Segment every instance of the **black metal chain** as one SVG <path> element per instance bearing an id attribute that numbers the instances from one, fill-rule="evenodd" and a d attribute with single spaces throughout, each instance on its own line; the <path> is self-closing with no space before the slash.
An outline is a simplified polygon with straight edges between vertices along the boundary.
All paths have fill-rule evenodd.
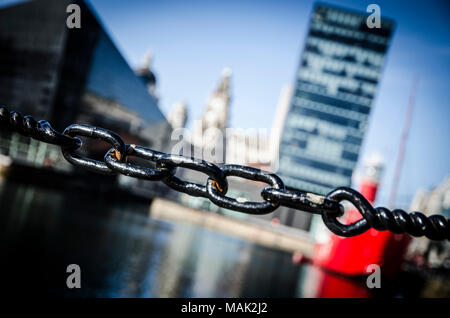
<path id="1" fill-rule="evenodd" d="M 324 223 L 332 232 L 340 236 L 349 237 L 361 234 L 372 228 L 381 231 L 388 230 L 395 233 L 407 233 L 413 236 L 425 236 L 433 240 L 450 240 L 450 221 L 442 215 L 432 215 L 428 217 L 419 212 L 408 213 L 398 209 L 391 211 L 383 207 L 374 208 L 359 192 L 347 187 L 337 188 L 325 196 L 296 189 L 287 189 L 281 179 L 275 174 L 252 167 L 232 164 L 218 165 L 195 158 L 163 153 L 146 147 L 135 145 L 127 145 L 118 134 L 103 128 L 87 125 L 76 124 L 68 126 L 63 133 L 56 132 L 47 121 L 36 121 L 32 116 L 24 116 L 18 111 L 9 111 L 6 107 L 0 106 L 0 127 L 25 135 L 44 142 L 60 146 L 65 159 L 75 166 L 82 167 L 94 172 L 105 174 L 121 174 L 143 180 L 162 181 L 174 190 L 194 196 L 207 198 L 220 207 L 250 214 L 267 214 L 282 206 L 321 215 Z M 228 188 L 227 176 L 234 176 L 267 183 L 270 187 L 266 187 L 261 191 L 262 202 L 243 202 L 226 196 Z M 82 142 L 77 136 L 103 140 L 112 146 L 105 155 L 103 162 L 82 156 L 78 151 L 82 146 Z M 205 185 L 184 181 L 174 175 L 179 166 L 204 173 L 209 177 Z M 350 224 L 342 224 L 338 219 L 344 212 L 341 202 L 348 201 L 356 207 L 363 218 Z M 127 158 L 134 156 L 156 163 L 156 169 L 140 166 L 127 162 Z"/>

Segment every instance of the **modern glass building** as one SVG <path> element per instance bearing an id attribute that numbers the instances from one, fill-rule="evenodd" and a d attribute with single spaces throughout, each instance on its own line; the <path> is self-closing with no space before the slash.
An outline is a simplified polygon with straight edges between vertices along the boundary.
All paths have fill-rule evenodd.
<path id="1" fill-rule="evenodd" d="M 37 0 L 17 4 L 0 9 L 0 103 L 25 114 L 50 121 L 55 128 L 62 130 L 69 124 L 77 122 L 96 125 L 116 131 L 129 143 L 137 143 L 153 147 L 164 151 L 170 136 L 170 126 L 153 98 L 149 93 L 145 82 L 137 76 L 125 60 L 89 6 L 83 1 L 55 0 Z M 0 151 L 9 156 L 16 162 L 38 166 L 45 164 L 59 168 L 63 163 L 59 148 L 41 143 L 13 134 L 2 133 L 0 140 Z M 69 28 L 66 24 L 66 19 L 70 14 L 65 11 L 71 2 L 80 5 L 81 28 Z M 107 149 L 103 149 L 99 143 L 86 144 L 91 154 L 102 157 Z"/>
<path id="2" fill-rule="evenodd" d="M 279 171 L 288 186 L 323 194 L 338 186 L 350 186 L 352 174 L 357 162 L 380 75 L 393 30 L 393 21 L 381 17 L 381 28 L 368 28 L 366 22 L 368 15 L 318 3 L 314 8 L 304 49 L 296 77 L 291 104 L 285 120 L 280 146 Z M 301 221 L 295 222 L 292 216 L 287 223 L 301 223 L 304 228 L 309 222 Z"/>

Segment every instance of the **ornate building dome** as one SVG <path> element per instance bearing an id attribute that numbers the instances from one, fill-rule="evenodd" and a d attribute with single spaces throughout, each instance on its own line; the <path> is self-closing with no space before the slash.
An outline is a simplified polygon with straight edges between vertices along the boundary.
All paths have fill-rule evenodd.
<path id="1" fill-rule="evenodd" d="M 155 75 L 151 69 L 151 65 L 153 58 L 153 56 L 150 52 L 145 55 L 143 63 L 135 72 L 138 77 L 141 78 L 146 85 L 150 94 L 154 97 L 157 102 L 158 99 L 156 93 L 156 84 L 157 80 Z"/>

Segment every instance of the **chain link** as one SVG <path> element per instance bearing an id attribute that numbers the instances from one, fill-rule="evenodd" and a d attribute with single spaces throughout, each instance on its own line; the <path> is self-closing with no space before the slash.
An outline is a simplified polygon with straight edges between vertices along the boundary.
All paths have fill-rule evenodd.
<path id="1" fill-rule="evenodd" d="M 255 202 L 239 201 L 233 198 L 227 197 L 225 195 L 226 191 L 217 191 L 216 180 L 209 178 L 207 182 L 207 187 L 208 197 L 212 202 L 221 207 L 251 214 L 266 214 L 271 212 L 278 208 L 280 204 L 277 200 L 261 202 Z M 235 176 L 255 181 L 265 182 L 271 185 L 272 188 L 277 189 L 284 189 L 284 185 L 281 179 L 275 174 L 252 167 L 231 164 L 229 165 L 223 165 L 220 167 L 224 173 L 225 177 L 231 176 Z"/>
<path id="2" fill-rule="evenodd" d="M 32 116 L 24 116 L 18 111 L 9 111 L 5 106 L 0 106 L 0 127 L 48 143 L 60 146 L 64 157 L 73 165 L 104 174 L 121 174 L 140 179 L 163 182 L 173 189 L 190 195 L 207 198 L 215 204 L 221 207 L 250 214 L 267 214 L 282 206 L 321 215 L 324 223 L 336 235 L 347 237 L 359 235 L 372 228 L 381 231 L 388 230 L 394 233 L 407 233 L 413 236 L 425 236 L 433 240 L 450 240 L 450 224 L 449 219 L 441 215 L 426 216 L 419 212 L 408 213 L 398 209 L 391 211 L 383 207 L 374 208 L 359 192 L 347 187 L 337 188 L 325 196 L 296 189 L 287 189 L 281 179 L 275 174 L 252 167 L 239 165 L 217 165 L 196 158 L 164 153 L 138 145 L 127 145 L 118 134 L 103 128 L 87 125 L 76 124 L 68 126 L 63 133 L 56 132 L 47 121 L 36 121 Z M 261 191 L 262 202 L 254 202 L 238 200 L 226 196 L 228 188 L 228 175 L 270 184 Z M 82 136 L 105 141 L 113 147 L 105 154 L 103 162 L 84 157 L 78 151 L 82 146 L 82 141 L 76 136 Z M 185 168 L 205 173 L 208 177 L 206 185 L 185 181 L 175 176 L 178 167 Z M 338 219 L 344 212 L 341 202 L 349 200 L 361 214 L 362 218 L 350 224 L 343 224 Z M 133 156 L 156 163 L 156 169 L 144 167 L 127 162 L 127 157 Z"/>

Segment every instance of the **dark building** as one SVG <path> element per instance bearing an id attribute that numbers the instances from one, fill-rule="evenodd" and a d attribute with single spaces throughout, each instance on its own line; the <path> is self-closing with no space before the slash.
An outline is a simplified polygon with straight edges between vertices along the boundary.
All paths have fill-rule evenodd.
<path id="1" fill-rule="evenodd" d="M 61 130 L 70 124 L 75 122 L 92 124 L 116 131 L 129 143 L 137 143 L 165 151 L 170 137 L 170 126 L 148 90 L 145 82 L 135 74 L 123 57 L 88 4 L 83 1 L 55 0 L 37 0 L 18 4 L 0 9 L 0 104 L 33 116 L 37 119 L 47 119 L 56 129 Z M 64 165 L 58 148 L 15 135 L 3 134 L 0 142 L 0 151 L 17 161 L 38 166 L 43 164 L 46 159 L 51 159 L 52 165 L 58 168 Z M 65 10 L 71 2 L 79 5 L 81 12 L 81 28 L 69 28 L 66 24 L 67 17 L 71 14 Z M 99 147 L 101 143 L 91 143 L 87 148 L 102 157 L 107 149 Z"/>
<path id="2" fill-rule="evenodd" d="M 393 30 L 393 21 L 382 17 L 381 28 L 368 28 L 366 22 L 368 14 L 360 13 L 317 3 L 314 9 L 304 49 L 296 76 L 291 104 L 285 120 L 280 147 L 279 172 L 288 186 L 322 194 L 326 194 L 332 189 L 339 186 L 350 186 L 352 174 L 357 162 L 376 90 Z M 304 228 L 308 228 L 310 216 L 305 214 L 289 212 L 282 215 L 282 223 Z"/>

